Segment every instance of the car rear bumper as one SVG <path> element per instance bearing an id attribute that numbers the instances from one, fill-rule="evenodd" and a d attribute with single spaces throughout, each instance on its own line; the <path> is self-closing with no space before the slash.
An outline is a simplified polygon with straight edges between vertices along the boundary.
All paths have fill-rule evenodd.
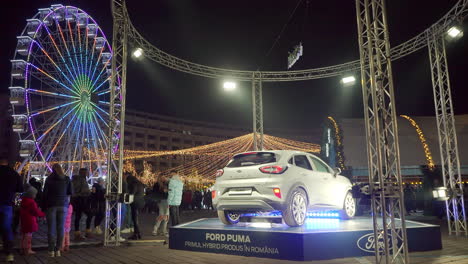
<path id="1" fill-rule="evenodd" d="M 218 210 L 242 211 L 246 212 L 259 211 L 270 211 L 283 210 L 283 204 L 279 202 L 267 200 L 255 199 L 250 199 L 249 200 L 247 196 L 245 199 L 224 199 L 220 198 L 214 206 Z"/>

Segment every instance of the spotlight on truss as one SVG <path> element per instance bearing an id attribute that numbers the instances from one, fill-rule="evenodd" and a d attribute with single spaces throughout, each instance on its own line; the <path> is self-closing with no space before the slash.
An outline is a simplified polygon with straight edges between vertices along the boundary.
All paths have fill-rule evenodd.
<path id="1" fill-rule="evenodd" d="M 352 75 L 347 75 L 349 76 L 345 76 L 340 80 L 342 81 L 340 81 L 342 85 L 346 87 L 353 86 L 355 84 L 356 80 L 356 78 Z"/>
<path id="2" fill-rule="evenodd" d="M 227 91 L 231 91 L 235 90 L 237 85 L 236 84 L 235 82 L 231 81 L 225 81 L 223 85 L 224 90 Z"/>
<path id="3" fill-rule="evenodd" d="M 136 58 L 140 58 L 143 54 L 143 50 L 140 48 L 138 48 L 133 51 L 133 56 Z"/>
<path id="4" fill-rule="evenodd" d="M 447 30 L 447 35 L 452 39 L 457 39 L 463 36 L 463 32 L 460 27 L 456 26 L 453 26 Z"/>
<path id="5" fill-rule="evenodd" d="M 290 69 L 299 59 L 303 54 L 303 47 L 301 41 L 299 44 L 294 47 L 293 51 L 288 53 L 288 69 Z"/>

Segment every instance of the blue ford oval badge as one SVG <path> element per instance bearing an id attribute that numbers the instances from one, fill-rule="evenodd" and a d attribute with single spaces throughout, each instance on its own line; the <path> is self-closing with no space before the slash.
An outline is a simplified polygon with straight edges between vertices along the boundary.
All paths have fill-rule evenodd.
<path id="1" fill-rule="evenodd" d="M 384 250 L 384 243 L 381 237 L 377 242 L 375 241 L 374 233 L 369 233 L 359 238 L 357 242 L 357 246 L 363 251 L 372 253 L 375 252 L 375 248 L 376 242 L 377 244 L 380 252 Z M 388 237 L 391 242 L 391 236 L 389 235 Z"/>

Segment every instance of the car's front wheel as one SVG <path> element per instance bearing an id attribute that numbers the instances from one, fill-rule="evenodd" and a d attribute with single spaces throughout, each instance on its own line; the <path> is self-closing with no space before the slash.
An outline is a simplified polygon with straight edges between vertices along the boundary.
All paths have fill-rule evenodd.
<path id="1" fill-rule="evenodd" d="M 356 213 L 356 202 L 354 198 L 353 197 L 351 192 L 347 192 L 343 204 L 343 209 L 339 211 L 340 215 L 340 218 L 343 219 L 350 219 L 354 217 Z"/>
<path id="2" fill-rule="evenodd" d="M 228 211 L 222 210 L 218 210 L 217 213 L 218 213 L 218 217 L 223 224 L 227 225 L 231 225 L 236 224 L 239 222 L 240 218 L 240 214 L 235 212 Z"/>
<path id="3" fill-rule="evenodd" d="M 287 206 L 283 213 L 283 219 L 285 223 L 289 226 L 293 227 L 298 226 L 302 226 L 305 221 L 307 213 L 307 198 L 306 194 L 304 190 L 300 188 L 296 188 L 292 193 L 287 201 Z"/>

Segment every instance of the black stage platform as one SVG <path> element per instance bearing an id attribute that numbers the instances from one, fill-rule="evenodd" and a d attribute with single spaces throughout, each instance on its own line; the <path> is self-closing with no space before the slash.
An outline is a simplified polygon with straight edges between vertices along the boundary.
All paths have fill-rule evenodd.
<path id="1" fill-rule="evenodd" d="M 320 260 L 359 256 L 373 255 L 375 244 L 371 218 L 359 217 L 351 220 L 309 218 L 304 226 L 291 228 L 283 224 L 257 223 L 241 223 L 231 226 L 225 226 L 216 218 L 205 218 L 170 228 L 169 248 L 175 249 L 249 256 L 294 260 Z M 409 252 L 437 250 L 442 248 L 441 235 L 439 226 L 410 221 L 406 221 Z"/>

